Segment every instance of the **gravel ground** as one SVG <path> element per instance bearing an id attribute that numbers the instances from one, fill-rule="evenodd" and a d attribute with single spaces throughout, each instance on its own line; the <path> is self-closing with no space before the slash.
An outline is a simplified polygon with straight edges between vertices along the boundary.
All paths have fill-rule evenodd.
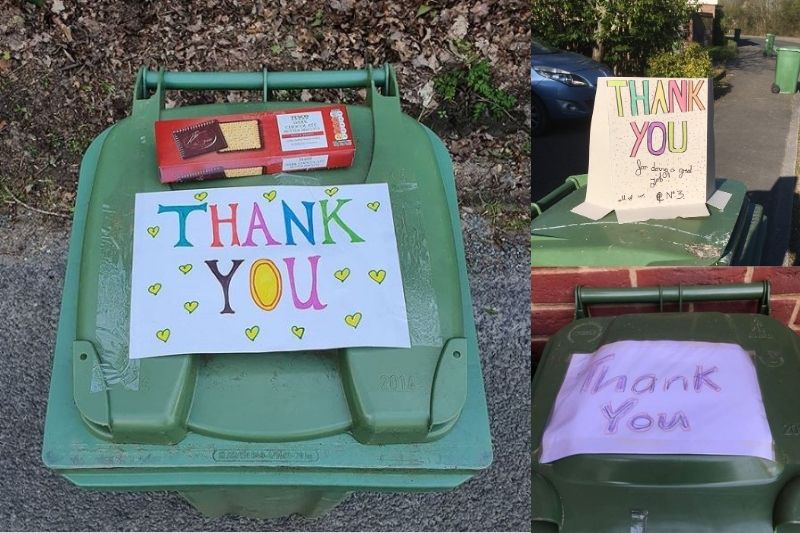
<path id="1" fill-rule="evenodd" d="M 207 520 L 175 494 L 155 492 L 141 493 L 105 493 L 81 490 L 45 468 L 40 458 L 44 418 L 67 247 L 68 230 L 28 214 L 16 215 L 13 222 L 0 216 L 4 236 L 0 241 L 0 312 L 4 318 L 0 331 L 0 460 L 3 481 L 0 490 L 0 529 L 15 530 L 374 530 L 530 530 L 530 454 L 529 265 L 528 243 L 524 233 L 500 239 L 490 224 L 477 215 L 465 214 L 462 220 L 494 445 L 494 461 L 490 468 L 452 492 L 418 494 L 356 493 L 327 515 L 314 521 L 297 517 L 275 520 L 257 520 L 226 517 Z"/>

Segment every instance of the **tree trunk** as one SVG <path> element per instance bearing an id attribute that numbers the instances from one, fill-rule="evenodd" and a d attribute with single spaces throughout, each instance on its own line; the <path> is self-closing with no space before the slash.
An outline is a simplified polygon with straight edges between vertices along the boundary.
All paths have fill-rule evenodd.
<path id="1" fill-rule="evenodd" d="M 598 62 L 602 62 L 604 55 L 604 43 L 600 42 L 595 42 L 592 52 L 592 59 Z"/>
<path id="2" fill-rule="evenodd" d="M 598 62 L 602 62 L 604 56 L 605 48 L 603 40 L 605 35 L 603 25 L 603 21 L 605 17 L 606 7 L 603 0 L 599 0 L 596 5 L 597 21 L 597 25 L 595 33 L 595 39 L 592 52 L 592 59 Z"/>

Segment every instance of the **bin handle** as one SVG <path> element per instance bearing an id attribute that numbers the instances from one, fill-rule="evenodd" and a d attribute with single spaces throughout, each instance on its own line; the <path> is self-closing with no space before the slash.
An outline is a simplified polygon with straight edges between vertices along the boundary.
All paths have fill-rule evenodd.
<path id="1" fill-rule="evenodd" d="M 575 289 L 575 319 L 590 317 L 589 305 L 605 304 L 658 303 L 659 311 L 663 311 L 664 303 L 669 302 L 677 302 L 679 306 L 679 312 L 683 311 L 683 302 L 723 301 L 744 300 L 759 300 L 758 313 L 765 315 L 770 315 L 770 284 L 767 280 L 759 282 L 736 284 L 710 285 L 688 285 L 645 287 L 615 288 L 591 288 L 579 285 Z"/>
<path id="2" fill-rule="evenodd" d="M 540 215 L 551 206 L 572 192 L 586 185 L 586 175 L 580 175 L 578 176 L 571 176 L 565 179 L 564 183 L 537 201 L 531 203 L 531 220 Z"/>
<path id="3" fill-rule="evenodd" d="M 353 70 L 289 71 L 269 72 L 266 68 L 259 72 L 184 72 L 153 70 L 142 67 L 138 73 L 139 88 L 138 98 L 147 98 L 149 89 L 156 89 L 160 86 L 164 90 L 254 90 L 263 91 L 266 100 L 269 91 L 278 90 L 343 88 L 369 88 L 372 83 L 381 88 L 385 96 L 396 96 L 396 84 L 390 65 L 385 63 L 382 68 L 374 69 L 370 68 Z"/>

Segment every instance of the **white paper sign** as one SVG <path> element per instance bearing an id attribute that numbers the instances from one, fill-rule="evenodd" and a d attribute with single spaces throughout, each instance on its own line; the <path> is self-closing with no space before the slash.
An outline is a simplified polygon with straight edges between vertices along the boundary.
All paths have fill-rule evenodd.
<path id="1" fill-rule="evenodd" d="M 715 187 L 712 84 L 708 78 L 630 78 L 600 77 L 598 83 L 591 128 L 590 151 L 586 200 L 572 211 L 596 221 L 615 209 L 619 222 L 704 216 L 709 214 L 705 204 Z"/>
<path id="2" fill-rule="evenodd" d="M 575 454 L 697 454 L 753 456 L 774 460 L 773 441 L 766 415 L 753 361 L 741 347 L 736 344 L 662 340 L 658 341 L 620 341 L 605 345 L 593 354 L 574 354 L 543 435 L 541 463 L 547 463 Z"/>
<path id="3" fill-rule="evenodd" d="M 355 346 L 410 347 L 409 332 L 389 192 L 386 183 L 329 187 L 290 186 L 217 188 L 136 194 L 131 295 L 130 352 L 131 359 L 189 353 L 224 353 L 311 350 Z"/>

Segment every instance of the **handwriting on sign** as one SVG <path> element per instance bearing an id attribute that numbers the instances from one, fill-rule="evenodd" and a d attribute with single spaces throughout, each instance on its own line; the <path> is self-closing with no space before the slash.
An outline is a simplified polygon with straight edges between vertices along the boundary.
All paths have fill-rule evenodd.
<path id="1" fill-rule="evenodd" d="M 606 388 L 628 397 L 614 405 L 612 401 L 604 403 L 599 409 L 606 422 L 606 433 L 616 433 L 620 423 L 627 419 L 627 425 L 632 431 L 641 432 L 656 428 L 669 432 L 677 427 L 688 432 L 691 428 L 687 414 L 679 410 L 670 414 L 661 412 L 653 414 L 642 412 L 635 414 L 631 413 L 639 402 L 637 397 L 646 394 L 656 394 L 673 392 L 696 393 L 712 392 L 717 394 L 723 389 L 711 379 L 719 370 L 717 366 L 707 367 L 702 364 L 696 365 L 693 375 L 676 374 L 672 375 L 659 375 L 652 373 L 637 375 L 620 374 L 608 377 L 610 363 L 614 360 L 616 355 L 612 353 L 600 358 L 590 364 L 580 389 L 581 394 L 594 395 Z"/>
<path id="2" fill-rule="evenodd" d="M 570 455 L 603 453 L 752 455 L 772 460 L 774 456 L 773 442 L 752 357 L 737 344 L 688 341 L 656 340 L 622 340 L 603 345 L 595 353 L 573 353 L 543 433 L 541 462 L 550 462 Z"/>

